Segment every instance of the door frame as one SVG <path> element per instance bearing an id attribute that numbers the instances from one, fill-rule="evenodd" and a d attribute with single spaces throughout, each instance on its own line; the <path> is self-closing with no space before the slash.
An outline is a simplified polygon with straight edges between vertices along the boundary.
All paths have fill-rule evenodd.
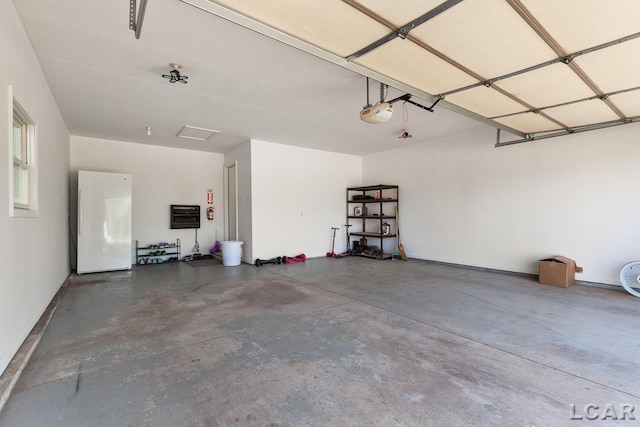
<path id="1" fill-rule="evenodd" d="M 230 169 L 233 168 L 236 186 L 235 187 L 235 232 L 236 240 L 239 240 L 238 231 L 239 230 L 238 223 L 238 162 L 235 161 L 224 165 L 224 174 L 223 178 L 224 194 L 224 230 L 225 240 L 229 240 L 230 233 L 229 224 L 230 215 L 229 210 L 229 177 Z"/>

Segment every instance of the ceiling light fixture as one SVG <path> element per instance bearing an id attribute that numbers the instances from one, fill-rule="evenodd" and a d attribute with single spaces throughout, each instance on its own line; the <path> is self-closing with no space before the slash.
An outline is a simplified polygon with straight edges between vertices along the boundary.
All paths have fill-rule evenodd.
<path id="1" fill-rule="evenodd" d="M 149 137 L 151 134 L 151 128 L 150 126 L 146 126 L 146 133 Z"/>
<path id="2" fill-rule="evenodd" d="M 189 83 L 186 81 L 188 78 L 188 76 L 182 76 L 179 71 L 179 70 L 182 66 L 180 64 L 170 63 L 169 65 L 173 68 L 168 75 L 163 73 L 162 77 L 170 80 L 170 83 L 174 83 L 179 82 L 185 84 Z"/>

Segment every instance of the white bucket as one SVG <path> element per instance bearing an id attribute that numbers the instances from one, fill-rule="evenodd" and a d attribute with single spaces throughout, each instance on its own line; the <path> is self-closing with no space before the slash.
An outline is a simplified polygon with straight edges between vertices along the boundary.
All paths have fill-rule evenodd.
<path id="1" fill-rule="evenodd" d="M 241 264 L 243 241 L 222 241 L 221 245 L 223 266 L 237 266 Z"/>

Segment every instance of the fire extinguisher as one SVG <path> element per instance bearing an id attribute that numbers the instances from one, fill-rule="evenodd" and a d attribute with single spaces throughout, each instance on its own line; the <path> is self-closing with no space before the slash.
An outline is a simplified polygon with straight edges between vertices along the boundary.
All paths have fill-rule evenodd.
<path id="1" fill-rule="evenodd" d="M 214 219 L 214 208 L 212 207 L 208 207 L 207 210 L 207 218 L 209 221 L 213 221 Z"/>

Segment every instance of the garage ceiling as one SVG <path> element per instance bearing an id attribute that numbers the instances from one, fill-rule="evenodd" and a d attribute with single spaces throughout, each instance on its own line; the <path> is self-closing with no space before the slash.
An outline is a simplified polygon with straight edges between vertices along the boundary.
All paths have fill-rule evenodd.
<path id="1" fill-rule="evenodd" d="M 640 9 L 636 0 L 613 0 L 605 3 L 600 0 L 407 0 L 398 3 L 381 0 L 182 0 L 187 3 L 424 99 L 515 134 L 518 138 L 498 145 L 521 142 L 639 121 L 640 105 Z"/>
<path id="2" fill-rule="evenodd" d="M 638 61 L 640 57 L 640 9 L 635 0 L 520 0 L 404 1 L 368 0 L 262 0 L 258 1 L 148 0 L 140 40 L 129 29 L 129 1 L 13 0 L 70 133 L 74 135 L 224 153 L 249 138 L 335 152 L 364 155 L 462 133 L 478 133 L 489 125 L 507 131 L 500 134 L 503 141 L 520 141 L 636 120 L 640 112 Z M 388 85 L 388 100 L 410 93 L 413 101 L 429 106 L 444 95 L 432 114 L 409 104 L 407 123 L 398 108 L 388 123 L 367 125 L 357 117 L 366 102 L 365 76 Z M 177 137 L 184 125 L 221 131 L 205 141 Z M 189 77 L 189 84 L 172 84 L 160 76 L 170 71 L 170 62 L 182 64 L 181 72 Z M 413 139 L 398 139 L 405 124 Z M 373 102 L 377 99 L 376 83 L 371 83 Z"/>

